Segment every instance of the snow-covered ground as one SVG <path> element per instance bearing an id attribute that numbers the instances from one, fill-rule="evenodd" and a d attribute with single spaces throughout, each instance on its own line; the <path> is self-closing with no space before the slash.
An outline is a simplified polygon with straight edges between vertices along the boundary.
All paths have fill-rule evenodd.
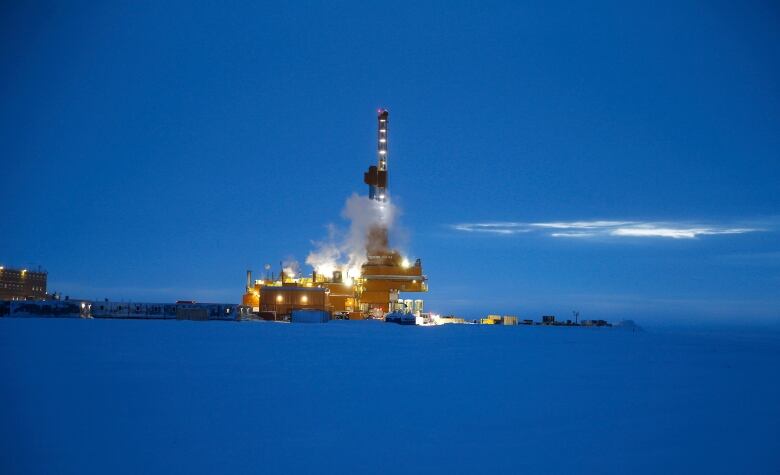
<path id="1" fill-rule="evenodd" d="M 370 322 L 333 322 L 322 325 L 208 322 L 0 319 L 0 473 L 86 474 L 205 473 L 780 473 L 780 335 L 717 332 L 631 331 L 608 329 L 478 326 L 406 327 Z"/>

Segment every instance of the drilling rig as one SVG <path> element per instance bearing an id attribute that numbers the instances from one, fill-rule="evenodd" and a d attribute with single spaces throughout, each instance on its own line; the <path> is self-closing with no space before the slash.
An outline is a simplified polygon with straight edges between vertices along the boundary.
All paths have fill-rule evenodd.
<path id="1" fill-rule="evenodd" d="M 332 276 L 315 272 L 309 277 L 295 277 L 281 273 L 279 279 L 266 278 L 252 282 L 249 276 L 242 303 L 260 314 L 273 312 L 275 318 L 293 308 L 317 308 L 340 314 L 348 314 L 350 319 L 381 318 L 388 312 L 397 311 L 420 314 L 423 310 L 423 300 L 402 299 L 401 293 L 427 292 L 427 277 L 423 274 L 420 258 L 412 263 L 390 246 L 387 225 L 381 221 L 366 232 L 366 260 L 357 276 L 348 275 L 346 269 L 333 271 Z M 364 173 L 364 183 L 368 185 L 368 198 L 375 201 L 381 212 L 389 205 L 388 178 L 388 141 L 389 111 L 380 108 L 377 113 L 377 162 Z"/>
<path id="2" fill-rule="evenodd" d="M 373 314 L 401 309 L 408 309 L 409 303 L 400 299 L 400 292 L 427 292 L 426 278 L 422 273 L 421 260 L 411 263 L 389 246 L 388 228 L 381 223 L 369 229 L 367 243 L 367 261 L 361 268 L 361 280 L 360 299 L 361 311 L 365 314 Z M 377 115 L 377 165 L 372 165 L 364 175 L 364 181 L 369 187 L 369 198 L 378 201 L 381 208 L 389 201 L 388 184 L 388 149 L 389 111 L 380 108 Z M 415 306 L 422 307 L 421 302 Z"/>

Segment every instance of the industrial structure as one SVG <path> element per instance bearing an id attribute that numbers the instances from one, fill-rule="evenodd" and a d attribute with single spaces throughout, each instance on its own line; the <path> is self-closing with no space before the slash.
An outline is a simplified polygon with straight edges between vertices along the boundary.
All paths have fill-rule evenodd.
<path id="1" fill-rule="evenodd" d="M 387 225 L 377 224 L 367 230 L 365 256 L 356 276 L 345 268 L 335 270 L 329 275 L 318 274 L 315 270 L 310 276 L 302 277 L 282 270 L 278 279 L 265 275 L 263 279 L 252 281 L 251 272 L 247 271 L 246 292 L 241 303 L 264 319 L 286 319 L 296 310 L 310 309 L 327 311 L 334 315 L 350 319 L 383 318 L 388 312 L 397 311 L 419 314 L 423 312 L 423 301 L 419 299 L 402 299 L 402 293 L 427 292 L 427 277 L 423 274 L 421 260 L 411 262 L 390 246 Z M 380 208 L 389 202 L 388 183 L 388 160 L 389 112 L 381 108 L 377 115 L 377 164 L 370 166 L 364 174 L 364 183 L 368 185 L 368 198 L 377 202 Z"/>
<path id="2" fill-rule="evenodd" d="M 0 266 L 0 300 L 41 300 L 47 298 L 47 272 L 42 270 L 33 271 L 22 268 L 7 268 L 4 266 Z"/>
<path id="3" fill-rule="evenodd" d="M 202 321 L 211 320 L 238 321 L 241 316 L 241 309 L 237 304 L 199 303 L 191 301 L 181 301 L 174 303 L 155 303 L 96 301 L 72 299 L 50 299 L 33 301 L 9 300 L 0 300 L 0 317 L 89 318 L 114 319 L 157 320 L 198 320 Z"/>

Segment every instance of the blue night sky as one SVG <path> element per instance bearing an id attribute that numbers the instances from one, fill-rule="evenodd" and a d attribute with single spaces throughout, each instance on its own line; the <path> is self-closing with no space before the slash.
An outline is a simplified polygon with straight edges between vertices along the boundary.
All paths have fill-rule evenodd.
<path id="1" fill-rule="evenodd" d="M 703 321 L 780 322 L 780 10 L 770 2 L 567 3 L 465 2 L 247 4 L 230 2 L 3 2 L 0 18 L 0 265 L 43 266 L 49 271 L 49 289 L 82 298 L 240 302 L 246 271 L 294 257 L 303 263 L 315 240 L 325 237 L 328 223 L 347 226 L 339 214 L 353 191 L 364 195 L 363 170 L 375 161 L 375 116 L 378 106 L 390 109 L 390 185 L 394 200 L 403 211 L 404 251 L 422 260 L 432 290 L 425 296 L 428 310 L 474 317 L 495 312 L 533 318 L 550 313 L 566 318 L 576 308 L 584 318 L 633 318 L 642 323 Z"/>

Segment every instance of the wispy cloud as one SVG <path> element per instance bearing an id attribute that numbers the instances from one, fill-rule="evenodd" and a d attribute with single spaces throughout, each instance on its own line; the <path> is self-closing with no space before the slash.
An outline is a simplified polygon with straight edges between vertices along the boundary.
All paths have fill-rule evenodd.
<path id="1" fill-rule="evenodd" d="M 737 234 L 741 234 L 758 231 L 758 229 L 750 228 L 699 227 L 669 227 L 649 225 L 643 225 L 634 227 L 622 227 L 612 230 L 610 234 L 616 236 L 641 237 L 663 237 L 677 239 L 691 239 L 703 235 Z"/>
<path id="2" fill-rule="evenodd" d="M 495 222 L 493 223 L 470 223 L 456 224 L 452 226 L 456 230 L 468 232 L 497 234 L 508 235 L 514 234 L 531 232 L 532 230 L 526 223 L 504 222 Z"/>
<path id="3" fill-rule="evenodd" d="M 597 220 L 595 221 L 585 221 L 563 222 L 531 223 L 528 225 L 540 228 L 565 229 L 594 229 L 605 228 L 636 224 L 634 221 L 619 221 Z"/>
<path id="4" fill-rule="evenodd" d="M 719 224 L 707 224 L 683 222 L 616 221 L 612 220 L 593 220 L 593 221 L 515 222 L 462 223 L 451 225 L 453 229 L 463 232 L 492 234 L 497 235 L 511 235 L 525 233 L 539 233 L 556 238 L 651 238 L 694 239 L 702 236 L 732 234 L 741 234 L 760 231 L 764 229 L 753 227 Z"/>
<path id="5" fill-rule="evenodd" d="M 552 237 L 576 238 L 584 238 L 593 237 L 598 234 L 594 232 L 554 232 L 549 234 Z"/>

